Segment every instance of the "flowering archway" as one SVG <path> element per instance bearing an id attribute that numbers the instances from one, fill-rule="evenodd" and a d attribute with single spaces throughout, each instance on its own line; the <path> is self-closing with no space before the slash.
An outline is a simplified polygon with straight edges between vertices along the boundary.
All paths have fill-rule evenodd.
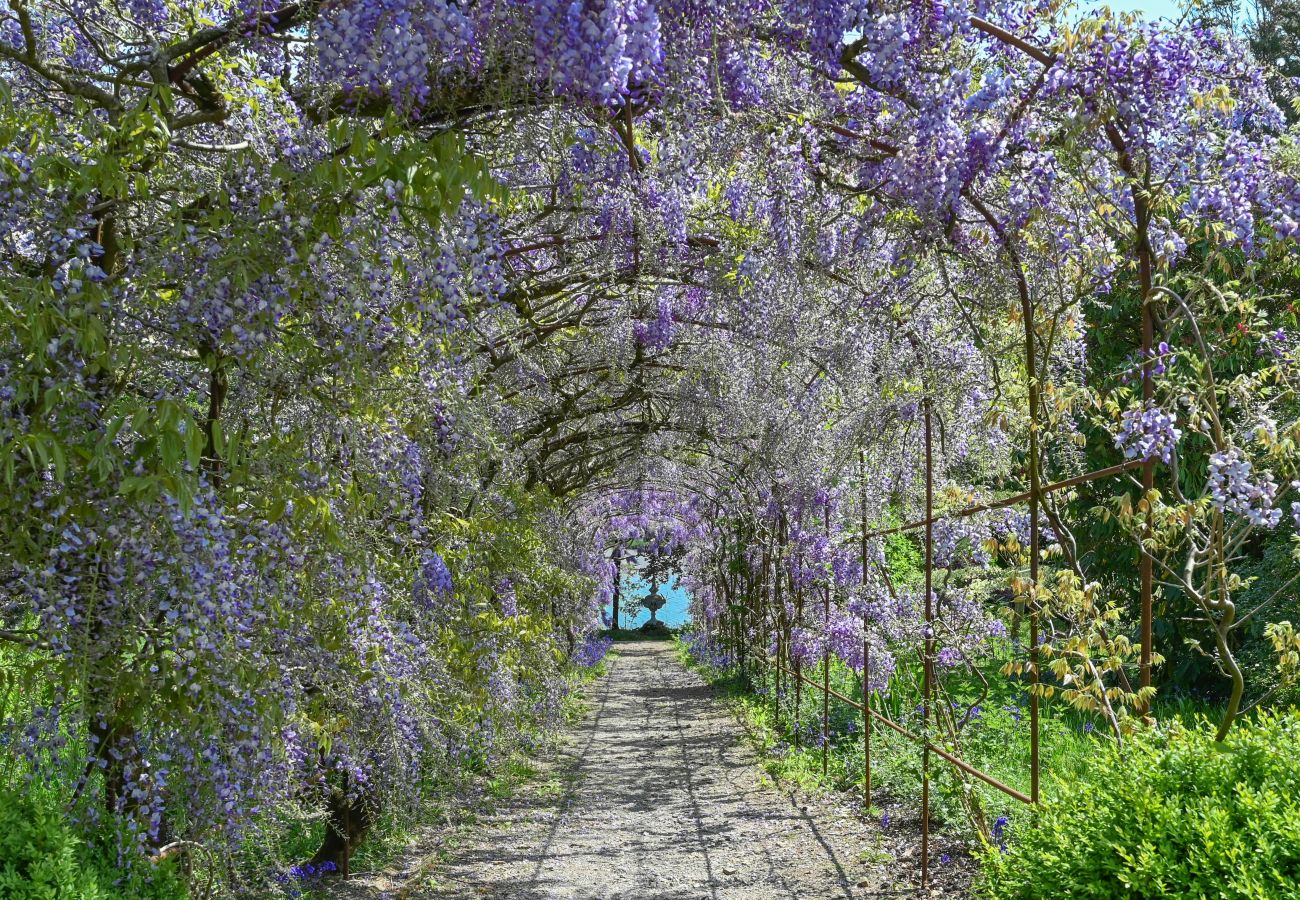
<path id="1" fill-rule="evenodd" d="M 0 572 L 7 748 L 81 818 L 119 825 L 122 845 L 149 856 L 180 841 L 215 846 L 231 861 L 274 809 L 323 807 L 330 822 L 316 860 L 346 868 L 377 811 L 404 807 L 401 785 L 490 760 L 556 706 L 559 680 L 612 587 L 605 549 L 633 536 L 676 546 L 708 637 L 752 680 L 769 679 L 777 717 L 819 688 L 827 741 L 833 664 L 862 675 L 856 706 L 867 727 L 863 780 L 870 794 L 870 722 L 896 729 L 970 778 L 1018 800 L 1038 800 L 1040 705 L 1062 699 L 1121 742 L 1150 715 L 1160 659 L 1192 641 L 1225 679 L 1222 739 L 1247 697 L 1236 642 L 1286 591 L 1257 598 L 1242 559 L 1282 528 L 1297 470 L 1292 345 L 1300 194 L 1293 141 L 1259 71 L 1228 33 L 1024 2 L 889 3 L 854 0 L 585 0 L 581 2 L 210 2 L 197 11 L 156 3 L 10 3 L 0 9 L 0 415 Z M 1016 788 L 962 760 L 961 741 L 980 694 L 954 706 L 945 684 L 982 679 L 990 657 L 1027 693 L 1027 784 Z M 922 715 L 910 724 L 871 703 L 915 691 Z M 1295 634 L 1270 621 L 1270 640 L 1287 653 Z M 976 792 L 969 815 L 991 836 Z M 1157 645 L 1158 619 L 1179 639 Z"/>

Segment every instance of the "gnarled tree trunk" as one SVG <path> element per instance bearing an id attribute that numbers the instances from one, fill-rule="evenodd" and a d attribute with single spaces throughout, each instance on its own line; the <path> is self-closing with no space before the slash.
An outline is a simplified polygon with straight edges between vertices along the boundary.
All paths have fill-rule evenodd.
<path id="1" fill-rule="evenodd" d="M 373 800 L 363 794 L 349 795 L 346 780 L 342 787 L 332 790 L 327 801 L 328 818 L 325 836 L 320 847 L 308 863 L 319 868 L 323 863 L 332 863 L 336 868 L 336 872 L 345 877 L 349 874 L 349 860 L 364 840 L 373 822 L 375 810 Z"/>

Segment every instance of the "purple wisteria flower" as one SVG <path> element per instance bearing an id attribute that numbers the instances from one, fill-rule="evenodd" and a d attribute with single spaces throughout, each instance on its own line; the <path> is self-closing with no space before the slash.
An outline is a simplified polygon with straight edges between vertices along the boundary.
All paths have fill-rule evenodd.
<path id="1" fill-rule="evenodd" d="M 1176 425 L 1176 416 L 1156 406 L 1126 410 L 1122 415 L 1120 431 L 1115 435 L 1115 447 L 1122 451 L 1126 458 L 1147 460 L 1155 458 L 1166 464 L 1170 462 L 1182 433 Z"/>
<path id="2" fill-rule="evenodd" d="M 1281 510 L 1273 508 L 1278 489 L 1271 473 L 1266 472 L 1255 478 L 1252 464 L 1237 447 L 1210 455 L 1208 487 L 1214 508 L 1244 516 L 1254 525 L 1271 529 L 1276 527 L 1281 517 Z"/>
<path id="3" fill-rule="evenodd" d="M 500 604 L 501 611 L 504 616 L 513 617 L 518 615 L 518 602 L 513 582 L 509 577 L 503 577 L 498 581 L 495 590 L 496 595 Z"/>
<path id="4" fill-rule="evenodd" d="M 452 575 L 442 556 L 437 551 L 429 551 L 426 555 L 413 589 L 413 599 L 418 603 L 425 606 L 450 598 L 454 590 Z"/>
<path id="5" fill-rule="evenodd" d="M 943 568 L 956 568 L 967 565 L 986 566 L 990 560 L 988 554 L 982 547 L 986 529 L 981 523 L 972 519 L 944 519 L 934 525 L 934 560 L 936 565 Z"/>

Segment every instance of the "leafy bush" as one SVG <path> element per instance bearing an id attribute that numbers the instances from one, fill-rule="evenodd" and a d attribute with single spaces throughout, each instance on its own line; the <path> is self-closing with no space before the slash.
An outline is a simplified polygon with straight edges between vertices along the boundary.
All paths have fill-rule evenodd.
<path id="1" fill-rule="evenodd" d="M 1018 829 L 1005 852 L 990 849 L 982 891 L 989 898 L 1245 898 L 1271 900 L 1300 897 L 1300 713 L 1262 713 L 1237 725 L 1223 744 L 1215 744 L 1209 725 L 1143 736 L 1130 743 L 1123 755 L 1102 752 L 1093 758 L 1082 776 L 1065 785 L 1035 813 L 1032 826 Z"/>
<path id="2" fill-rule="evenodd" d="M 168 861 L 155 867 L 144 861 L 127 870 L 117 864 L 115 853 L 94 847 L 81 837 L 57 812 L 39 805 L 27 797 L 8 790 L 0 790 L 0 900 L 110 900 L 127 897 L 143 900 L 171 900 L 187 896 L 184 884 L 174 865 Z"/>

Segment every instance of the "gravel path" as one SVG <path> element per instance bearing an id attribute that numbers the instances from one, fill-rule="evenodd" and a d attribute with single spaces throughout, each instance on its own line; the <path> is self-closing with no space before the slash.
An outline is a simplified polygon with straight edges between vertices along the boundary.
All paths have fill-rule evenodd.
<path id="1" fill-rule="evenodd" d="M 620 644 L 606 677 L 594 687 L 590 709 L 548 774 L 492 816 L 480 822 L 444 865 L 418 867 L 420 874 L 394 893 L 404 897 L 498 898 L 704 898 L 726 900 L 881 896 L 906 891 L 907 881 L 894 885 L 885 880 L 879 841 L 851 812 L 774 787 L 763 775 L 737 721 L 696 674 L 681 667 L 669 643 Z"/>

